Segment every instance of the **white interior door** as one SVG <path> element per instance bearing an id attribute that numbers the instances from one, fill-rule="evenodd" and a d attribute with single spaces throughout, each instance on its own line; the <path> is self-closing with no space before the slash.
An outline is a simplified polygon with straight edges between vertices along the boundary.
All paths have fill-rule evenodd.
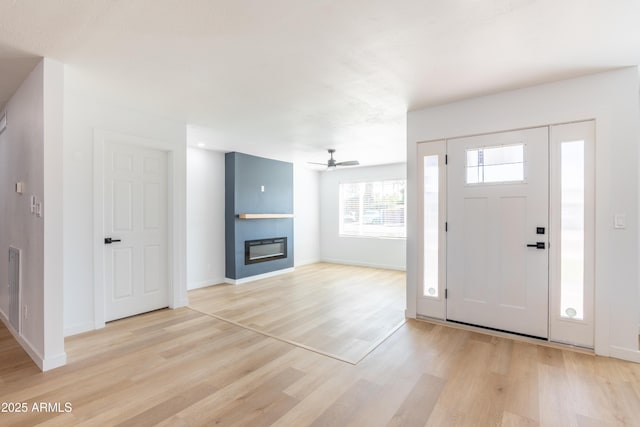
<path id="1" fill-rule="evenodd" d="M 447 319 L 456 321 L 545 338 L 548 334 L 549 255 L 548 250 L 549 194 L 548 127 L 448 140 L 447 177 L 448 192 L 447 227 Z"/>
<path id="2" fill-rule="evenodd" d="M 169 306 L 167 259 L 167 154 L 163 151 L 110 142 L 105 144 L 104 167 L 104 222 L 105 320 L 109 321 Z"/>

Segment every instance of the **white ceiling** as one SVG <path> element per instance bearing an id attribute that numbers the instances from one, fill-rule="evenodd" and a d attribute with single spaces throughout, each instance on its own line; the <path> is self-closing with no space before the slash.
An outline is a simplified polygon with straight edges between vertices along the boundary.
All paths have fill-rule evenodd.
<path id="1" fill-rule="evenodd" d="M 405 160 L 405 123 L 407 110 L 623 66 L 640 64 L 640 0 L 319 0 L 182 0 L 0 0 L 0 106 L 42 55 L 67 63 L 66 73 L 77 88 L 89 91 L 106 100 L 191 124 L 190 144 L 201 140 L 218 149 L 234 149 L 253 153 L 275 151 L 293 153 L 308 160 L 325 161 L 327 147 L 336 147 L 338 161 L 359 158 L 364 164 L 385 163 Z"/>

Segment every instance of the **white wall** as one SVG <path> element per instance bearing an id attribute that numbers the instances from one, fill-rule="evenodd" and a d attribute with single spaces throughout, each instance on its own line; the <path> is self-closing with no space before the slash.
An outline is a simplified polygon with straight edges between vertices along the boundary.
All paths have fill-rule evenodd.
<path id="1" fill-rule="evenodd" d="M 224 283 L 225 275 L 225 217 L 225 154 L 221 152 L 192 148 L 188 148 L 187 153 L 187 276 L 188 290 L 216 284 Z"/>
<path id="2" fill-rule="evenodd" d="M 28 319 L 21 319 L 22 336 L 28 347 L 40 357 L 44 355 L 44 269 L 44 220 L 30 214 L 30 196 L 35 195 L 41 202 L 44 197 L 44 183 L 43 168 L 44 160 L 43 83 L 44 67 L 41 61 L 23 83 L 7 104 L 7 128 L 0 138 L 0 180 L 3 184 L 0 188 L 0 200 L 2 200 L 2 221 L 0 225 L 0 240 L 2 244 L 0 255 L 0 279 L 5 285 L 8 277 L 7 262 L 8 247 L 12 246 L 21 250 L 21 264 L 22 276 L 21 289 L 22 305 L 28 307 Z M 0 289 L 0 308 L 6 317 L 9 313 L 8 289 L 4 284 Z M 26 193 L 22 195 L 15 194 L 13 186 L 18 181 L 23 181 Z"/>
<path id="3" fill-rule="evenodd" d="M 69 77 L 65 83 L 64 134 L 64 242 L 64 333 L 69 335 L 93 329 L 100 326 L 94 308 L 94 266 L 93 181 L 94 177 L 93 158 L 94 130 L 101 130 L 156 141 L 164 146 L 172 146 L 172 153 L 169 168 L 174 180 L 168 185 L 174 197 L 171 201 L 172 210 L 169 220 L 173 227 L 169 240 L 175 264 L 170 266 L 171 281 L 174 288 L 174 300 L 179 300 L 177 306 L 186 304 L 186 124 L 99 101 L 86 92 L 77 89 Z"/>
<path id="4" fill-rule="evenodd" d="M 418 223 L 416 202 L 417 198 L 416 153 L 418 142 L 542 125 L 589 119 L 596 119 L 596 296 L 595 350 L 599 354 L 640 361 L 638 349 L 638 201 L 638 176 L 640 125 L 638 70 L 633 67 L 458 102 L 408 113 L 408 169 L 409 197 L 407 255 L 407 315 L 415 318 L 416 306 L 418 252 L 416 234 Z M 616 213 L 626 213 L 627 229 L 613 229 L 613 218 Z"/>
<path id="5" fill-rule="evenodd" d="M 294 162 L 294 265 L 297 266 L 319 262 L 320 258 L 320 182 L 319 172 L 311 170 L 300 164 Z"/>
<path id="6" fill-rule="evenodd" d="M 44 339 L 45 357 L 42 368 L 46 370 L 66 364 L 66 354 L 64 350 L 64 319 L 63 304 L 64 282 L 63 262 L 64 258 L 63 247 L 63 140 L 64 64 L 44 58 L 44 97 L 43 102 L 44 120 L 43 124 L 44 134 L 44 165 L 43 169 L 44 181 L 43 215 L 44 225 Z"/>
<path id="7" fill-rule="evenodd" d="M 359 237 L 339 237 L 339 183 L 344 182 L 358 182 L 370 180 L 406 179 L 406 167 L 404 163 L 378 166 L 338 169 L 333 172 L 321 172 L 320 201 L 321 260 L 327 262 L 404 270 L 406 265 L 406 259 L 405 254 L 406 244 L 404 239 L 394 239 Z"/>
<path id="8" fill-rule="evenodd" d="M 60 239 L 62 232 L 62 188 L 60 184 L 62 171 L 62 121 L 63 65 L 44 58 L 22 84 L 7 104 L 7 129 L 0 137 L 0 196 L 1 206 L 0 243 L 0 313 L 6 323 L 9 308 L 8 291 L 6 284 L 8 275 L 7 264 L 9 245 L 21 249 L 21 332 L 16 338 L 42 370 L 48 370 L 64 364 L 66 360 L 62 330 L 62 255 Z M 42 205 L 42 218 L 30 213 L 30 198 L 33 194 Z M 19 180 L 24 183 L 24 195 L 15 194 L 14 187 Z"/>

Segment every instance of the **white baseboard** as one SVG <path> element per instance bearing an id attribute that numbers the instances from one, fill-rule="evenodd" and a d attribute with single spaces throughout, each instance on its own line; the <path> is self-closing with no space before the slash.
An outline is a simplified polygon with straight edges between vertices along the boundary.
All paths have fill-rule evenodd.
<path id="1" fill-rule="evenodd" d="M 41 368 L 44 372 L 66 365 L 67 357 L 66 352 L 62 352 L 54 356 L 49 357 L 43 360 L 43 365 Z"/>
<path id="2" fill-rule="evenodd" d="M 309 259 L 295 262 L 295 267 L 296 267 L 313 264 L 321 262 L 320 258 L 312 258 L 314 259 Z"/>
<path id="3" fill-rule="evenodd" d="M 323 258 L 320 262 L 324 262 L 336 264 L 349 265 L 365 267 L 394 270 L 406 271 L 406 266 L 379 264 L 363 262 L 340 259 Z"/>
<path id="4" fill-rule="evenodd" d="M 207 280 L 196 282 L 192 282 L 188 283 L 187 290 L 192 290 L 217 285 L 224 284 L 226 279 L 224 278 L 216 278 L 214 279 Z"/>
<path id="5" fill-rule="evenodd" d="M 630 349 L 611 345 L 610 347 L 610 352 L 609 356 L 620 359 L 633 362 L 640 363 L 640 351 L 634 349 Z"/>
<path id="6" fill-rule="evenodd" d="M 296 269 L 292 268 L 288 268 L 275 271 L 257 275 L 239 279 L 235 279 L 225 278 L 225 283 L 237 285 L 255 281 L 258 280 L 276 276 L 293 272 Z"/>
<path id="7" fill-rule="evenodd" d="M 62 366 L 66 363 L 66 353 L 63 352 L 54 356 L 45 359 L 40 353 L 26 338 L 15 331 L 4 312 L 0 309 L 0 319 L 12 335 L 39 368 L 43 372 Z"/>
<path id="8" fill-rule="evenodd" d="M 189 302 L 188 297 L 178 301 L 178 304 L 169 308 L 175 309 L 183 307 L 187 307 L 189 304 Z"/>
<path id="9" fill-rule="evenodd" d="M 75 335 L 86 332 L 94 330 L 94 322 L 80 322 L 82 323 L 77 323 L 70 326 L 64 328 L 64 337 Z"/>
<path id="10" fill-rule="evenodd" d="M 407 318 L 416 319 L 417 317 L 416 313 L 409 312 L 406 308 L 404 311 L 404 315 L 406 319 Z"/>

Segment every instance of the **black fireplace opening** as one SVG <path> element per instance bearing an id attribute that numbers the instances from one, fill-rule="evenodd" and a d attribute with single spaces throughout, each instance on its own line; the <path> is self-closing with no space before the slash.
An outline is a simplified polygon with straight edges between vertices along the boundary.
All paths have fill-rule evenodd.
<path id="1" fill-rule="evenodd" d="M 274 238 L 254 240 L 249 240 L 245 241 L 245 265 L 287 258 L 287 237 L 277 237 L 279 238 Z"/>

